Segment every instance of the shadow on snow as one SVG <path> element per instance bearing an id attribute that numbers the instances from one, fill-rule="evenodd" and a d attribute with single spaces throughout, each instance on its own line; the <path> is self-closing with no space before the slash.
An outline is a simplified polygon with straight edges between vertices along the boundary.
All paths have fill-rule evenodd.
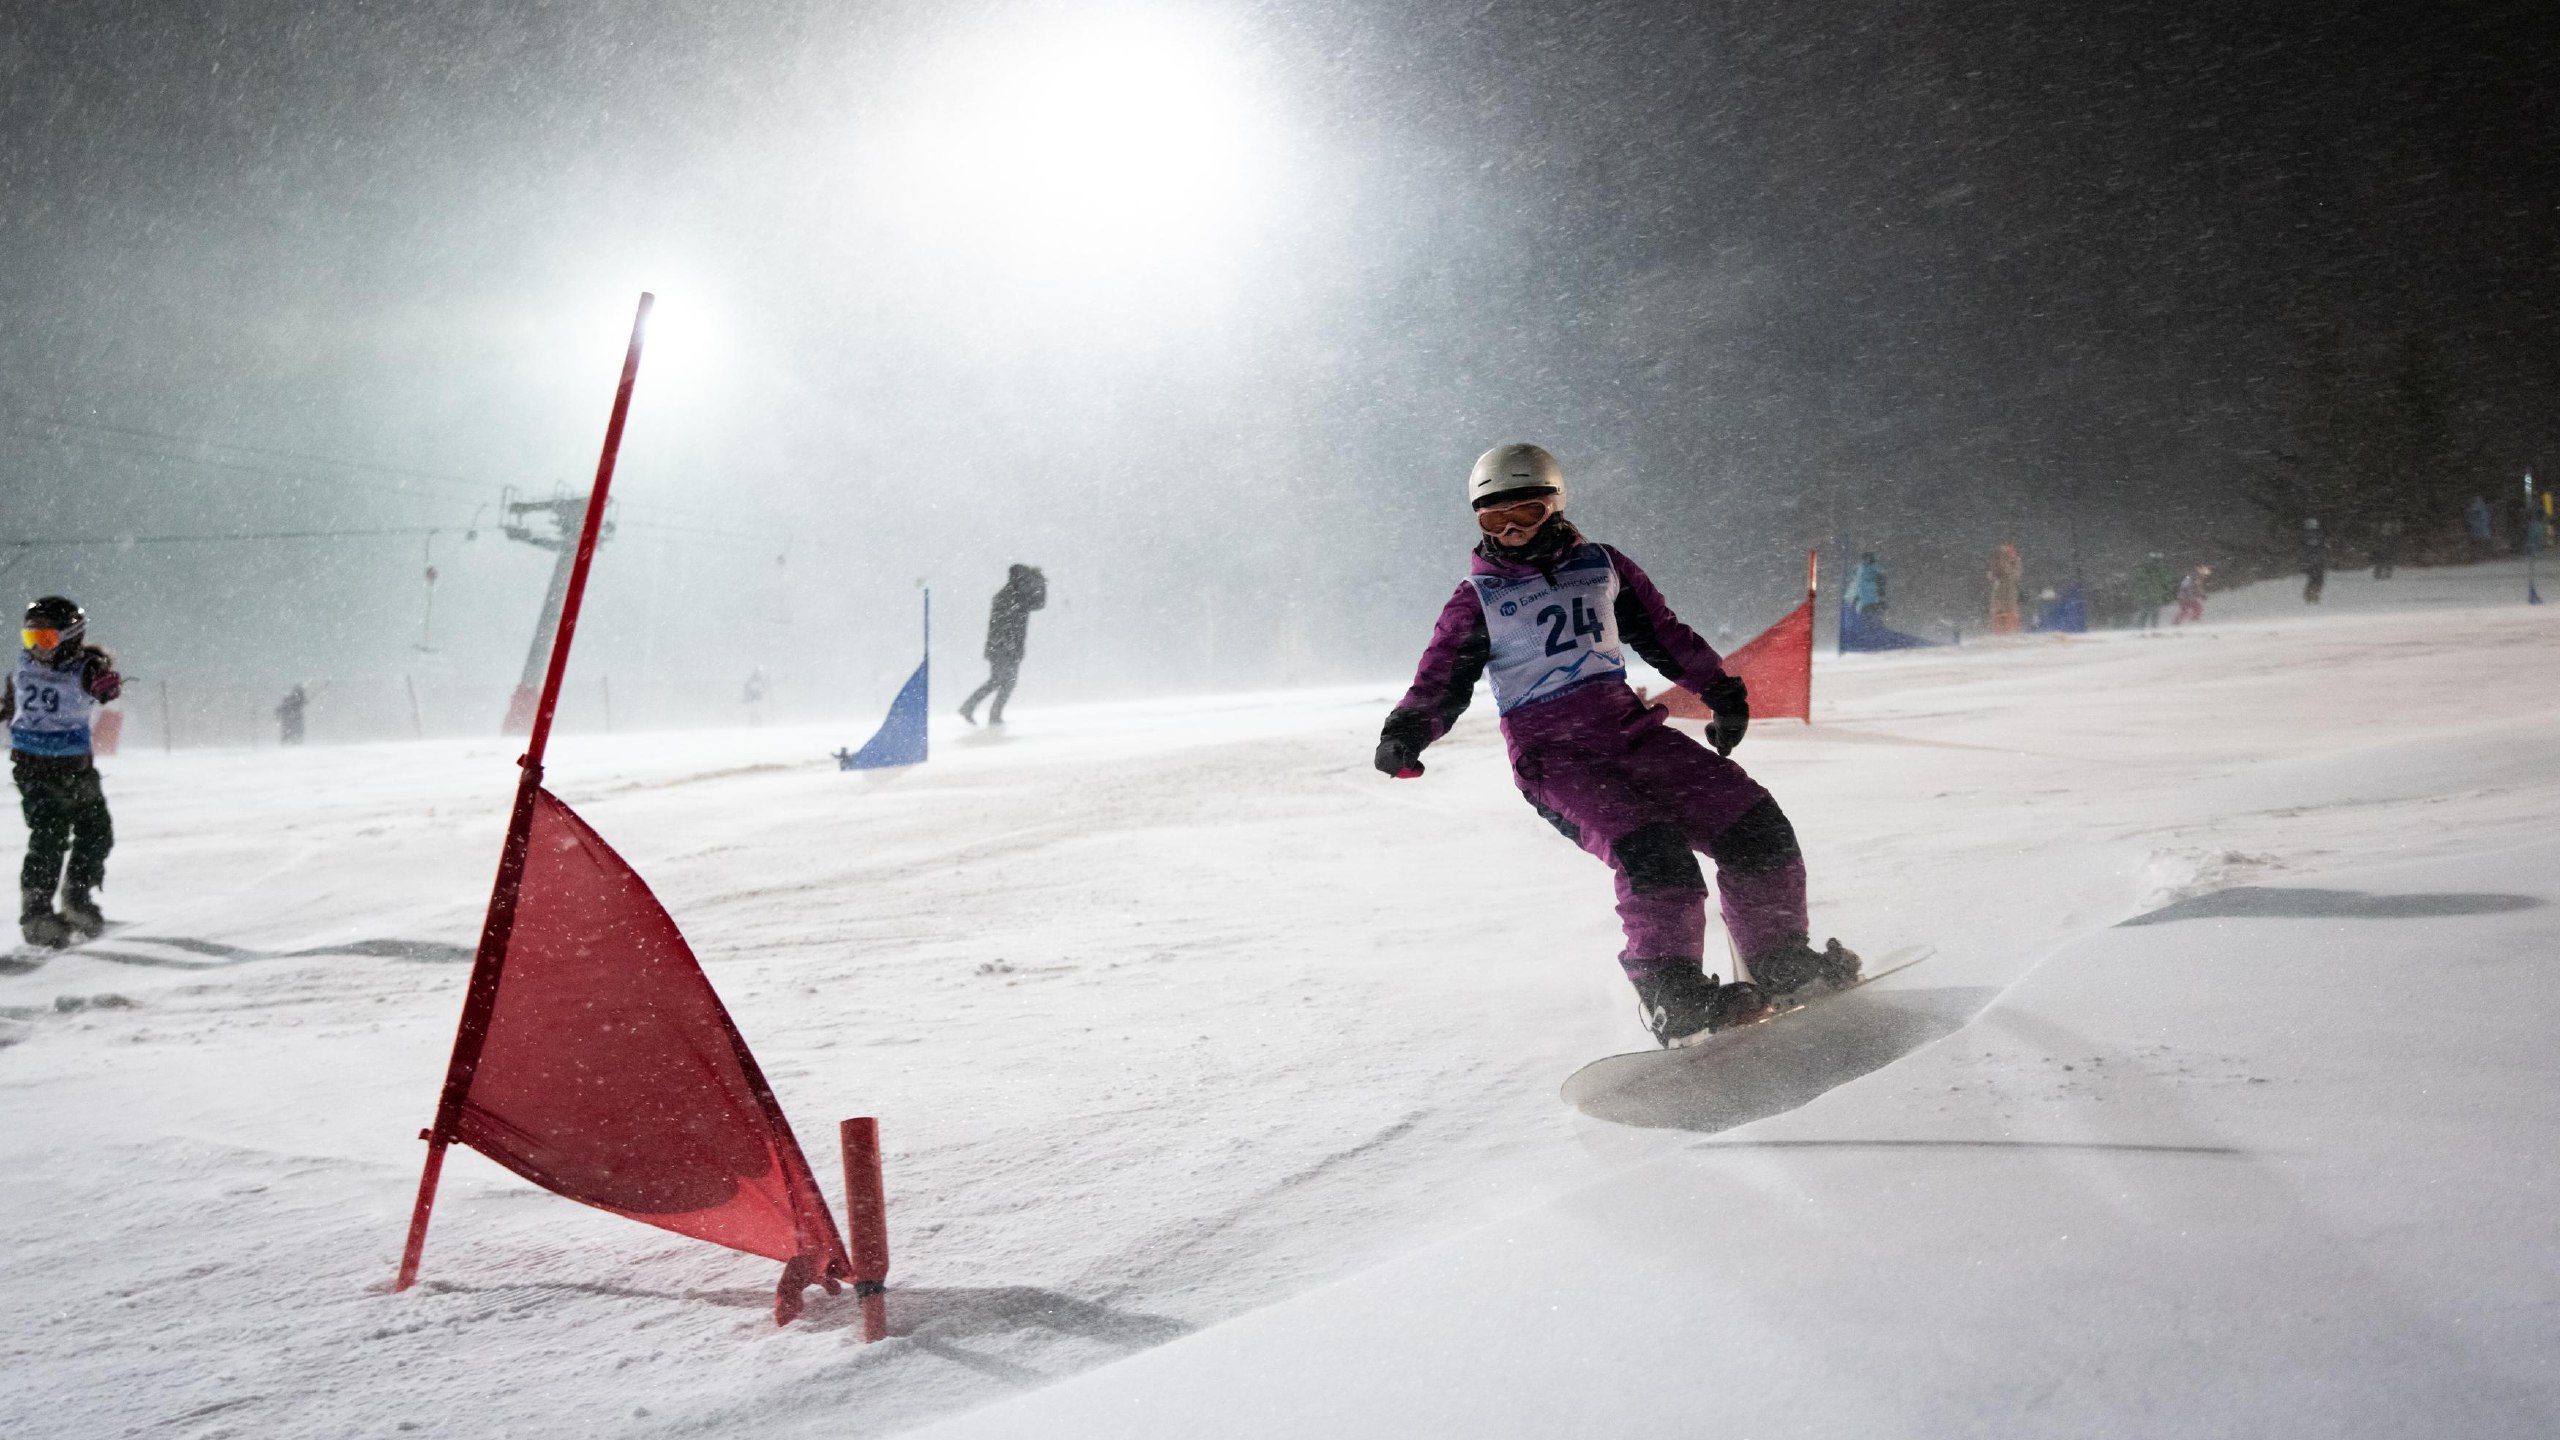
<path id="1" fill-rule="evenodd" d="M 2194 896 L 2120 922 L 2118 928 L 2209 918 L 2337 919 L 2387 919 L 2432 918 L 2508 912 L 2538 907 L 2546 902 L 2534 896 L 2491 893 L 2432 893 L 2374 894 L 2358 891 L 2314 888 L 2245 886 Z"/>
<path id="2" fill-rule="evenodd" d="M 446 963 L 468 962 L 475 954 L 473 947 L 443 942 L 389 938 L 368 939 L 292 950 L 269 951 L 185 937 L 114 935 L 59 951 L 18 951 L 0 959 L 0 975 L 30 974 L 58 955 L 73 955 L 135 966 L 188 970 L 214 969 L 260 961 L 341 956 Z M 180 954 L 156 954 L 119 947 L 145 945 Z"/>

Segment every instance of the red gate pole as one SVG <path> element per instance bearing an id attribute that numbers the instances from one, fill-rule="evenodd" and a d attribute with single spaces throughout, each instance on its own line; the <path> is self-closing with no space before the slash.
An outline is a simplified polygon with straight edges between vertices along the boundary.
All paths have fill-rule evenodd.
<path id="1" fill-rule="evenodd" d="M 1814 635 L 1819 632 L 1813 622 L 1818 590 L 1818 548 L 1808 548 L 1808 585 L 1806 602 L 1808 613 L 1808 638 L 1806 656 L 1806 701 L 1803 722 L 1809 727 L 1812 723 L 1812 686 Z"/>
<path id="2" fill-rule="evenodd" d="M 415 1283 L 446 1149 L 455 1138 L 457 1122 L 483 1049 L 516 914 L 529 845 L 529 831 L 546 748 L 636 380 L 653 294 L 641 293 L 577 547 L 576 556 L 527 749 L 520 761 L 522 771 L 434 1125 L 420 1134 L 429 1147 L 394 1289 L 403 1291 Z"/>
<path id="3" fill-rule="evenodd" d="M 888 1337 L 884 1286 L 889 1269 L 884 1193 L 876 1118 L 866 1117 L 842 1120 L 840 1130 L 845 1178 L 848 1243 L 856 1294 L 861 1300 L 866 1344 Z"/>

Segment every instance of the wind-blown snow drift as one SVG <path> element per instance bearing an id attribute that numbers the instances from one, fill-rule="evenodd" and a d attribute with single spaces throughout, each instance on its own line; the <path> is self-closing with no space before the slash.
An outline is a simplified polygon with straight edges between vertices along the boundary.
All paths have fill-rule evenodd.
<path id="1" fill-rule="evenodd" d="M 847 1299 L 773 1332 L 766 1266 L 591 1213 L 458 1157 L 416 1293 L 384 1295 L 513 773 L 502 743 L 128 755 L 108 763 L 121 840 L 105 899 L 133 928 L 97 949 L 0 977 L 0 1196 L 12 1377 L 0 1428 L 57 1433 L 338 1434 L 879 1434 L 1036 1389 L 954 1425 L 972 1433 L 1304 1426 L 1405 1433 L 1592 1434 L 1712 1412 L 1737 1433 L 2548 1428 L 2552 1406 L 2551 1101 L 2560 1037 L 2535 958 L 2553 953 L 2551 781 L 2511 759 L 2559 741 L 2550 611 L 2443 608 L 2021 643 L 1824 665 L 1814 727 L 1758 726 L 1741 753 L 1804 832 L 1821 927 L 1870 952 L 1926 940 L 1941 954 L 1900 982 L 1970 1025 L 1794 1111 L 1713 1136 L 1599 1124 L 1558 1105 L 1554 1085 L 1581 1061 L 1642 1042 L 1620 979 L 1606 873 L 1547 830 L 1506 786 L 1488 719 L 1470 715 L 1421 782 L 1386 783 L 1365 762 L 1392 688 L 1022 715 L 1005 743 L 939 735 L 935 764 L 898 776 L 841 775 L 824 755 L 854 729 L 562 739 L 553 784 L 643 872 L 685 928 L 808 1144 L 840 1115 L 879 1114 L 888 1151 L 897 1340 L 860 1347 Z"/>

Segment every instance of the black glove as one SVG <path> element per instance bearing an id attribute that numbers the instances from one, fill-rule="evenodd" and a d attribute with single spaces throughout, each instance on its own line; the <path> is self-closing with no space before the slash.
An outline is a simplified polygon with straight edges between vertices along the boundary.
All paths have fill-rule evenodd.
<path id="1" fill-rule="evenodd" d="M 100 702 L 112 702 L 121 696 L 122 678 L 114 669 L 112 658 L 105 651 L 92 648 L 85 653 L 81 669 L 83 689 Z"/>
<path id="2" fill-rule="evenodd" d="M 1375 753 L 1374 764 L 1381 773 L 1395 778 L 1408 778 L 1422 774 L 1424 769 L 1418 756 L 1428 741 L 1428 722 L 1419 715 L 1400 710 L 1391 713 L 1382 729 L 1381 738 Z"/>
<path id="3" fill-rule="evenodd" d="M 1700 696 L 1714 714 L 1706 729 L 1706 738 L 1720 756 L 1729 755 L 1740 743 L 1748 727 L 1749 711 L 1747 687 L 1739 677 L 1726 675 L 1705 687 Z"/>

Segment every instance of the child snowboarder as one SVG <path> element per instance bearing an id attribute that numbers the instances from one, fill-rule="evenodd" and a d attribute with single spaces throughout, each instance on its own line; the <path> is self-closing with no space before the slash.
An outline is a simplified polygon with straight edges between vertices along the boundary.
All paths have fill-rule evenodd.
<path id="1" fill-rule="evenodd" d="M 107 652 L 85 644 L 85 613 L 61 596 L 46 596 L 29 605 L 23 620 L 21 657 L 0 708 L 9 726 L 12 765 L 29 839 L 21 874 L 21 934 L 26 943 L 56 948 L 100 934 L 106 926 L 92 894 L 102 883 L 113 836 L 109 812 L 92 758 L 90 724 L 97 705 L 117 698 L 122 683 Z M 60 912 L 53 907 L 57 884 L 63 897 Z"/>
<path id="2" fill-rule="evenodd" d="M 1421 775 L 1420 754 L 1467 709 L 1477 678 L 1489 671 L 1515 781 L 1530 804 L 1565 836 L 1613 867 L 1626 943 L 1620 962 L 1639 995 L 1641 1016 L 1660 1045 L 1686 1046 L 1804 994 L 1854 983 L 1861 961 L 1834 939 L 1820 952 L 1809 944 L 1803 863 L 1790 822 L 1767 792 L 1726 756 L 1744 735 L 1749 715 L 1746 689 L 1709 645 L 1679 621 L 1642 570 L 1614 547 L 1587 541 L 1564 516 L 1565 482 L 1553 455 L 1533 444 L 1507 444 L 1485 452 L 1469 476 L 1468 491 L 1482 534 L 1470 571 L 1441 612 L 1413 685 L 1385 721 L 1374 761 L 1380 771 L 1401 778 Z M 1699 694 L 1711 710 L 1710 750 L 1665 724 L 1666 710 L 1646 705 L 1626 683 L 1625 644 L 1667 678 Z M 1700 849 L 1716 863 L 1725 927 L 1750 978 L 1724 983 L 1704 969 L 1706 883 L 1693 852 Z"/>

